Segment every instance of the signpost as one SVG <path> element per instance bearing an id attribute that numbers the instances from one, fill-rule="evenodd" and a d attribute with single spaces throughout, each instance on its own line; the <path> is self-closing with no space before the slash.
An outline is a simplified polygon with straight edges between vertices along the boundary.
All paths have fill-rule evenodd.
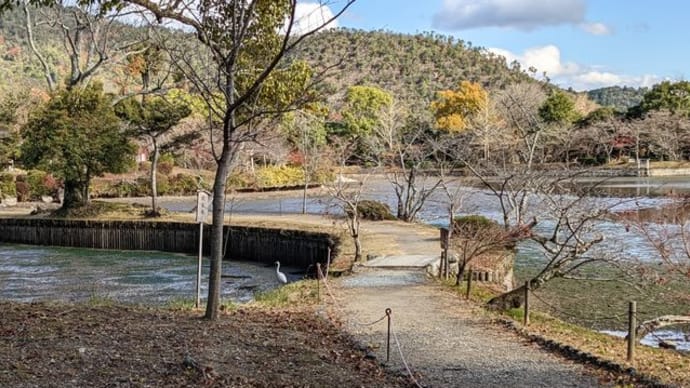
<path id="1" fill-rule="evenodd" d="M 204 190 L 197 190 L 196 220 L 199 224 L 199 241 L 198 262 L 196 282 L 196 300 L 195 307 L 200 308 L 201 288 L 200 284 L 201 282 L 202 264 L 203 244 L 203 233 L 204 225 L 208 215 L 208 209 L 210 193 Z"/>

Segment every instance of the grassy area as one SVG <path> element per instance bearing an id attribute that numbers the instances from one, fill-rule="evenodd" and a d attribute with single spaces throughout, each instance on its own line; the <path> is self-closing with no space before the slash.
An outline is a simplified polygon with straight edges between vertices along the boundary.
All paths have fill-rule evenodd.
<path id="1" fill-rule="evenodd" d="M 595 276 L 602 279 L 611 279 L 603 281 L 553 279 L 534 292 L 534 306 L 566 321 L 599 330 L 606 329 L 624 329 L 627 324 L 627 309 L 630 301 L 637 301 L 638 319 L 645 320 L 668 314 L 688 314 L 688 297 L 690 293 L 690 283 L 687 279 L 671 273 L 664 273 L 658 268 L 647 268 L 644 272 L 658 276 L 653 279 L 642 280 L 630 278 L 619 269 L 603 266 L 591 266 L 583 270 L 582 275 L 589 277 Z M 516 278 L 518 285 L 536 273 L 537 263 L 523 263 L 516 263 Z"/>
<path id="2" fill-rule="evenodd" d="M 300 306 L 313 305 L 319 303 L 319 298 L 326 295 L 319 295 L 326 292 L 318 289 L 324 285 L 319 285 L 316 280 L 300 280 L 302 281 L 293 282 L 272 290 L 261 292 L 256 294 L 254 304 L 261 307 L 277 307 Z"/>

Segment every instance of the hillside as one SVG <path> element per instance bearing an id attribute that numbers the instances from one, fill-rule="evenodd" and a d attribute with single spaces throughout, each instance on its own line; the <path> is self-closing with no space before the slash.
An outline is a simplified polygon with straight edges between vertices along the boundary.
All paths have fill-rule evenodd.
<path id="1" fill-rule="evenodd" d="M 453 88 L 462 80 L 476 81 L 490 89 L 500 88 L 507 84 L 521 80 L 531 80 L 518 66 L 508 67 L 503 59 L 481 48 L 473 47 L 471 43 L 432 33 L 410 35 L 381 31 L 366 31 L 346 29 L 338 29 L 322 32 L 308 39 L 293 56 L 306 60 L 319 70 L 329 67 L 327 83 L 334 96 L 344 93 L 348 86 L 359 84 L 375 85 L 391 92 L 399 99 L 425 108 L 439 90 Z M 23 12 L 16 9 L 4 14 L 0 20 L 0 91 L 18 83 L 43 88 L 45 84 L 40 66 L 33 56 L 27 43 Z M 58 33 L 47 28 L 38 28 L 34 31 L 37 44 L 42 51 L 48 54 L 48 59 L 58 72 L 67 71 L 67 62 Z M 104 68 L 99 77 L 108 85 L 116 84 L 117 68 Z M 121 26 L 123 30 L 136 30 L 132 27 Z"/>
<path id="2" fill-rule="evenodd" d="M 586 91 L 589 98 L 602 106 L 609 106 L 614 108 L 619 111 L 626 111 L 630 108 L 639 104 L 644 96 L 649 90 L 648 88 L 638 88 L 613 86 Z"/>
<path id="3" fill-rule="evenodd" d="M 374 85 L 391 92 L 399 99 L 426 106 L 434 98 L 437 91 L 456 87 L 461 80 L 479 82 L 488 89 L 496 89 L 517 81 L 532 80 L 517 66 L 510 68 L 506 65 L 505 60 L 481 48 L 473 47 L 471 43 L 438 34 L 426 33 L 411 35 L 382 31 L 367 31 L 347 29 L 336 29 L 320 33 L 309 39 L 297 55 L 317 67 L 334 66 L 330 73 L 329 81 L 335 91 L 342 92 L 350 85 L 363 84 Z"/>

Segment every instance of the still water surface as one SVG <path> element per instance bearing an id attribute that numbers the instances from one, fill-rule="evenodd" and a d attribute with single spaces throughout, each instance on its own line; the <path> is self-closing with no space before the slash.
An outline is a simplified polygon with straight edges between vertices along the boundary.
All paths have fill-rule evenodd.
<path id="1" fill-rule="evenodd" d="M 0 296 L 5 299 L 27 302 L 40 300 L 83 301 L 95 298 L 106 298 L 128 303 L 161 304 L 177 300 L 194 300 L 196 293 L 197 258 L 187 255 L 159 252 L 133 251 L 115 251 L 75 248 L 52 247 L 0 244 Z M 273 267 L 267 267 L 253 263 L 226 261 L 223 267 L 222 299 L 241 303 L 251 300 L 255 292 L 268 290 L 278 286 Z M 208 261 L 205 260 L 202 270 L 202 299 L 207 292 Z"/>

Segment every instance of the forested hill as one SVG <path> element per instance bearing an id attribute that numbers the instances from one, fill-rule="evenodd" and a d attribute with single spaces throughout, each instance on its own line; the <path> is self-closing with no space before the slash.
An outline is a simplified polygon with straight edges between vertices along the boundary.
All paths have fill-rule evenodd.
<path id="1" fill-rule="evenodd" d="M 349 86 L 357 84 L 374 85 L 393 93 L 399 99 L 425 104 L 432 100 L 439 90 L 455 88 L 462 79 L 479 82 L 488 89 L 495 89 L 520 80 L 533 80 L 517 67 L 509 68 L 503 59 L 481 48 L 472 47 L 471 43 L 449 37 L 431 33 L 411 35 L 381 31 L 368 31 L 345 29 L 336 29 L 319 33 L 312 37 L 302 46 L 298 56 L 321 66 L 336 65 L 329 80 L 334 84 L 336 90 L 342 92 Z"/>
<path id="2" fill-rule="evenodd" d="M 648 88 L 638 88 L 628 87 L 612 86 L 588 91 L 587 94 L 591 100 L 603 106 L 610 106 L 619 111 L 625 111 L 630 108 L 637 105 L 641 102 L 643 97 L 649 90 Z"/>
<path id="3" fill-rule="evenodd" d="M 328 73 L 328 80 L 334 95 L 340 95 L 353 85 L 364 84 L 377 86 L 390 92 L 398 98 L 411 104 L 426 107 L 439 90 L 456 88 L 461 80 L 480 82 L 486 89 L 498 89 L 508 84 L 523 80 L 532 81 L 517 65 L 508 66 L 504 59 L 466 42 L 452 37 L 429 33 L 412 35 L 380 31 L 368 31 L 345 29 L 335 29 L 316 34 L 305 41 L 294 55 L 311 63 L 318 70 L 328 66 L 333 66 Z M 15 9 L 2 15 L 0 24 L 0 89 L 8 89 L 18 82 L 40 87 L 44 86 L 43 72 L 28 46 L 23 15 L 20 10 Z M 34 32 L 37 44 L 59 71 L 67 71 L 67 60 L 57 31 L 38 27 Z M 112 67 L 106 67 L 98 74 L 106 84 L 112 84 L 111 79 L 118 77 Z"/>

